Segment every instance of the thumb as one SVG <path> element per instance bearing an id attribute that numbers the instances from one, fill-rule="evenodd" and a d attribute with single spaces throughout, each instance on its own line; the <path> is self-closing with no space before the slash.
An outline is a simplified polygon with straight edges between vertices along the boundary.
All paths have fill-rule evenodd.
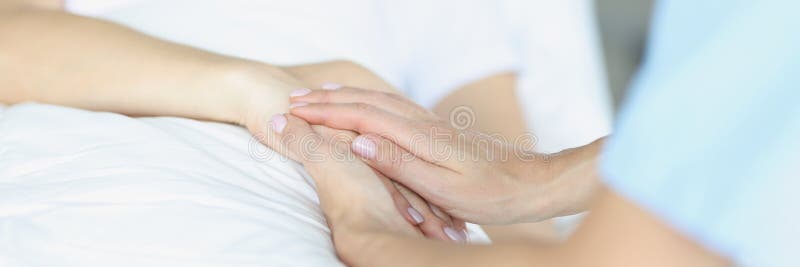
<path id="1" fill-rule="evenodd" d="M 381 136 L 373 134 L 365 134 L 354 138 L 351 148 L 355 154 L 362 158 L 363 161 L 387 177 L 409 188 L 424 198 L 440 206 L 442 203 L 437 203 L 443 193 L 453 187 L 455 180 L 455 173 L 451 170 L 436 164 L 427 161 L 414 155 L 395 143 Z"/>
<path id="2" fill-rule="evenodd" d="M 272 132 L 273 137 L 277 141 L 281 154 L 290 155 L 293 159 L 302 163 L 307 164 L 321 161 L 324 154 L 321 150 L 325 148 L 324 143 L 324 138 L 320 135 L 305 121 L 292 115 L 284 114 L 275 114 L 271 119 L 268 124 Z"/>

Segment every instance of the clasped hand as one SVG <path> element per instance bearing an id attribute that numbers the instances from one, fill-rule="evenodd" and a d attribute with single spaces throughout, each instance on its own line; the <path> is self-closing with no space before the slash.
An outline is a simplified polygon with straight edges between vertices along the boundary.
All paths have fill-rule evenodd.
<path id="1" fill-rule="evenodd" d="M 592 182 L 570 177 L 574 170 L 564 167 L 560 155 L 539 155 L 489 135 L 454 127 L 431 112 L 396 94 L 352 88 L 339 88 L 338 90 L 296 91 L 292 93 L 290 114 L 274 116 L 271 125 L 277 138 L 286 151 L 304 164 L 317 183 L 321 202 L 336 237 L 336 229 L 380 229 L 410 233 L 407 225 L 396 221 L 403 218 L 390 207 L 384 206 L 392 198 L 390 180 L 409 189 L 456 219 L 483 224 L 502 224 L 537 221 L 584 210 L 577 203 L 585 202 L 591 194 Z M 351 142 L 339 142 L 331 129 L 342 129 L 360 134 Z M 354 151 L 358 158 L 342 157 L 342 151 Z M 445 234 L 452 237 L 445 227 Z"/>
<path id="2" fill-rule="evenodd" d="M 313 125 L 322 125 L 332 128 L 349 130 L 361 134 L 353 140 L 351 148 L 364 162 L 381 174 L 409 188 L 450 215 L 467 221 L 483 224 L 502 224 L 546 219 L 558 212 L 548 199 L 548 191 L 552 176 L 547 157 L 527 151 L 505 141 L 486 134 L 456 128 L 428 110 L 397 94 L 352 88 L 341 88 L 337 90 L 308 91 L 296 92 L 292 98 L 291 116 L 299 118 Z M 341 173 L 342 179 L 352 175 Z"/>

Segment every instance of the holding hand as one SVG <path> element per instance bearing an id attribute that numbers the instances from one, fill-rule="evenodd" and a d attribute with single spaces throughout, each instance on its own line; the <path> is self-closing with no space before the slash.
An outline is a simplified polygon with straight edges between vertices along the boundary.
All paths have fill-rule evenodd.
<path id="1" fill-rule="evenodd" d="M 272 114 L 286 112 L 288 106 L 289 88 L 301 88 L 308 84 L 320 84 L 332 78 L 344 79 L 361 84 L 373 86 L 389 91 L 393 89 L 376 75 L 354 63 L 342 61 L 332 61 L 291 67 L 276 68 L 259 64 L 238 65 L 230 70 L 222 72 L 228 85 L 236 85 L 225 94 L 236 101 L 217 101 L 221 103 L 231 103 L 220 109 L 203 111 L 209 114 L 236 114 L 236 122 L 245 127 L 261 142 L 284 155 L 304 163 L 302 156 L 283 146 L 268 125 Z M 409 223 L 417 227 L 428 237 L 444 240 L 465 241 L 467 237 L 464 233 L 465 225 L 463 221 L 457 220 L 433 206 L 413 192 L 401 185 L 384 178 L 386 188 L 390 193 L 398 210 Z M 313 126 L 313 129 L 328 137 L 336 137 L 338 142 L 349 143 L 357 134 L 344 130 L 335 130 L 322 126 Z M 333 84 L 327 84 L 322 87 L 336 86 Z"/>
<path id="2" fill-rule="evenodd" d="M 562 166 L 561 156 L 553 157 L 535 154 L 492 136 L 472 131 L 462 130 L 447 123 L 429 111 L 396 94 L 349 88 L 337 90 L 306 92 L 293 95 L 291 113 L 313 124 L 355 131 L 362 135 L 353 141 L 352 149 L 368 164 L 388 177 L 410 188 L 427 200 L 443 208 L 445 212 L 461 219 L 482 224 L 497 224 L 543 220 L 551 217 L 579 212 L 595 187 L 592 180 L 564 179 L 573 169 Z M 561 196 L 567 191 L 571 193 L 570 197 Z"/>
<path id="3" fill-rule="evenodd" d="M 387 189 L 393 186 L 386 186 L 389 180 L 383 179 L 367 165 L 357 158 L 338 157 L 340 151 L 348 151 L 347 145 L 331 138 L 330 129 L 320 128 L 315 130 L 303 120 L 290 115 L 274 115 L 270 125 L 276 136 L 284 147 L 296 154 L 314 180 L 316 185 L 321 207 L 331 230 L 334 243 L 345 261 L 350 257 L 361 257 L 357 251 L 345 251 L 349 248 L 361 248 L 373 240 L 362 239 L 362 233 L 387 233 L 401 236 L 422 237 L 422 233 L 410 224 L 397 212 L 392 204 L 394 198 Z"/>

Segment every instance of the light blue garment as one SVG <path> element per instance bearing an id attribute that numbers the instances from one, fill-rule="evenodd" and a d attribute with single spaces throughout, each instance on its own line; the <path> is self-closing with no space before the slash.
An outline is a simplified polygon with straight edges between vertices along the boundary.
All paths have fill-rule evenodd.
<path id="1" fill-rule="evenodd" d="M 657 7 L 650 47 L 645 66 L 636 80 L 618 121 L 617 128 L 604 153 L 602 167 L 606 182 L 613 190 L 644 207 L 701 244 L 745 266 L 800 266 L 800 1 L 789 0 L 713 1 L 674 0 L 661 2 Z"/>

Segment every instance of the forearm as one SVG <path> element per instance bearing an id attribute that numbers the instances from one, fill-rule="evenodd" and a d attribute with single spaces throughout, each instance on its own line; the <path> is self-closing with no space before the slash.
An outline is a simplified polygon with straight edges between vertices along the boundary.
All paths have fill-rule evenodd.
<path id="1" fill-rule="evenodd" d="M 605 137 L 583 146 L 552 154 L 544 154 L 519 162 L 513 162 L 509 167 L 514 176 L 518 177 L 522 190 L 519 194 L 519 201 L 514 202 L 518 205 L 511 208 L 519 213 L 515 220 L 522 222 L 533 222 L 551 218 L 575 214 L 588 210 L 591 201 L 601 186 L 601 180 L 597 168 L 601 150 Z"/>
<path id="2" fill-rule="evenodd" d="M 463 246 L 386 233 L 347 233 L 351 238 L 338 247 L 340 255 L 349 263 L 356 266 L 569 266 L 731 266 L 730 262 L 688 238 L 660 219 L 634 203 L 601 186 L 592 201 L 592 212 L 568 241 L 562 244 L 546 246 L 536 246 L 529 244 L 509 244 L 485 246 Z M 349 251 L 342 246 L 353 245 Z"/>
<path id="3" fill-rule="evenodd" d="M 233 122 L 239 118 L 236 109 L 244 92 L 237 92 L 250 78 L 247 70 L 282 75 L 278 69 L 245 60 L 218 55 L 193 48 L 156 39 L 116 24 L 72 15 L 59 11 L 28 7 L 24 8 L 4 8 L 0 17 L 0 79 L 0 102 L 11 103 L 34 101 L 135 115 L 167 115 Z M 294 85 L 265 81 L 264 90 L 281 90 L 275 95 L 287 95 Z M 276 111 L 285 109 L 286 101 L 275 101 Z M 286 81 L 293 81 L 288 76 Z"/>
<path id="4" fill-rule="evenodd" d="M 500 73 L 468 84 L 454 91 L 439 102 L 433 110 L 437 114 L 443 118 L 454 118 L 449 115 L 457 106 L 464 106 L 469 107 L 474 115 L 472 128 L 478 131 L 496 136 L 502 136 L 507 142 L 511 143 L 528 131 L 516 92 L 517 88 L 517 76 L 513 73 Z M 484 225 L 483 228 L 494 242 L 504 242 L 525 240 L 546 243 L 556 242 L 561 240 L 552 222 L 548 221 L 533 223 L 505 225 Z M 492 96 L 491 100 L 486 99 L 487 94 Z"/>
<path id="5" fill-rule="evenodd" d="M 601 152 L 606 138 L 604 137 L 581 147 L 566 150 L 552 156 L 551 169 L 552 173 L 556 177 L 550 185 L 553 190 L 550 199 L 552 199 L 552 206 L 562 207 L 554 212 L 553 216 L 564 216 L 574 214 L 588 210 L 592 200 L 595 196 L 601 187 L 601 177 L 598 166 Z"/>
<path id="6" fill-rule="evenodd" d="M 511 142 L 519 136 L 527 132 L 522 110 L 516 97 L 517 75 L 513 73 L 500 73 L 476 81 L 458 88 L 441 100 L 433 109 L 435 113 L 443 118 L 451 118 L 451 113 L 457 107 L 462 106 L 470 109 L 475 118 L 470 118 L 473 123 L 470 127 L 475 130 L 496 136 L 500 136 Z M 486 95 L 491 95 L 491 99 L 487 99 Z"/>
<path id="7" fill-rule="evenodd" d="M 562 257 L 560 246 L 538 246 L 522 243 L 491 245 L 460 245 L 424 239 L 394 235 L 386 233 L 377 234 L 369 233 L 359 237 L 365 245 L 356 245 L 361 251 L 348 252 L 344 245 L 340 246 L 339 253 L 354 253 L 354 255 L 341 254 L 348 264 L 355 266 L 440 266 L 444 267 L 495 266 L 563 266 L 566 262 Z"/>

